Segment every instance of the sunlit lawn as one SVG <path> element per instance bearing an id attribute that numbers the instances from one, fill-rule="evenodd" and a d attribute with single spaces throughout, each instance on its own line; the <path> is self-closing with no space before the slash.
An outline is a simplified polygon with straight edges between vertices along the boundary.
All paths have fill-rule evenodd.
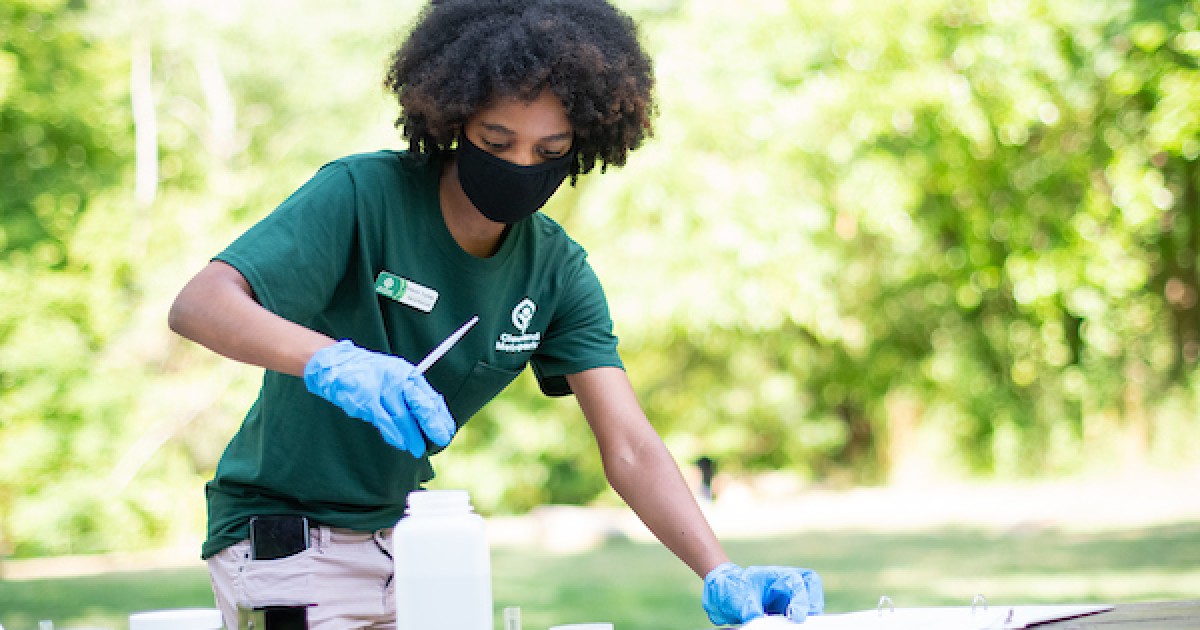
<path id="1" fill-rule="evenodd" d="M 885 534 L 856 531 L 807 533 L 765 540 L 727 542 L 730 553 L 743 563 L 798 564 L 818 568 L 825 581 L 828 612 L 840 612 L 874 607 L 880 595 L 887 594 L 899 605 L 966 605 L 977 592 L 998 603 L 1122 602 L 1200 598 L 1200 522 L 1100 533 L 1073 533 L 1056 530 L 1037 530 L 1006 534 L 966 528 L 935 529 L 917 533 Z M 495 608 L 520 605 L 526 630 L 543 630 L 553 624 L 594 620 L 613 621 L 620 630 L 693 630 L 708 627 L 699 605 L 699 583 L 660 546 L 616 541 L 588 552 L 566 556 L 503 547 L 492 551 Z M 128 613 L 139 610 L 212 605 L 206 572 L 201 568 L 123 572 L 77 578 L 0 581 L 0 621 L 7 630 L 35 629 L 39 619 L 52 619 L 59 630 L 74 627 L 126 628 Z"/>

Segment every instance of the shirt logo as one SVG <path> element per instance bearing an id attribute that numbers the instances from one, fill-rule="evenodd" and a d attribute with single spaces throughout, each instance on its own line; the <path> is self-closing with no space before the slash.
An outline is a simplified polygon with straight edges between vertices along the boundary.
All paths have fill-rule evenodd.
<path id="1" fill-rule="evenodd" d="M 522 334 L 526 333 L 529 326 L 536 311 L 536 305 L 530 298 L 525 298 L 516 305 L 512 312 L 512 321 L 514 325 Z"/>
<path id="2" fill-rule="evenodd" d="M 535 350 L 540 344 L 541 332 L 528 333 L 528 329 L 532 322 L 538 306 L 529 298 L 524 298 L 512 309 L 511 318 L 514 327 L 521 333 L 517 335 L 506 333 L 501 334 L 495 345 L 496 351 L 500 352 L 517 353 Z"/>

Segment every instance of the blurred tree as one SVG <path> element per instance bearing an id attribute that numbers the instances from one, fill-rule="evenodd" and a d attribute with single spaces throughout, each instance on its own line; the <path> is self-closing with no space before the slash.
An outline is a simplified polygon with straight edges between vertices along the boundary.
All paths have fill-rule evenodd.
<path id="1" fill-rule="evenodd" d="M 1173 438 L 1196 431 L 1191 411 L 1150 425 L 1156 403 L 1192 408 L 1194 290 L 1190 279 L 1195 257 L 1187 222 L 1193 213 L 1196 147 L 1195 2 L 1131 3 L 925 0 L 913 2 L 767 3 L 753 11 L 719 3 L 674 4 L 677 17 L 654 28 L 663 99 L 660 135 L 611 185 L 584 195 L 587 242 L 610 287 L 635 371 L 644 380 L 647 403 L 685 459 L 707 452 L 743 468 L 784 466 L 822 478 L 843 470 L 856 480 L 879 480 L 914 458 L 935 458 L 934 466 L 1009 474 L 1034 474 L 1101 464 L 1132 442 L 1131 457 L 1187 453 Z"/>
<path id="2" fill-rule="evenodd" d="M 114 0 L 94 3 L 15 2 L 0 8 L 0 31 L 13 34 L 0 50 L 0 159 L 17 182 L 1 191 L 4 251 L 0 267 L 0 553 L 27 555 L 139 547 L 150 541 L 192 540 L 203 524 L 202 485 L 252 397 L 257 373 L 174 339 L 164 325 L 167 306 L 184 281 L 250 221 L 257 220 L 329 158 L 390 143 L 392 113 L 379 85 L 391 33 L 403 24 L 415 3 L 363 2 L 357 12 L 310 3 L 270 2 L 214 7 L 206 3 Z M 288 47 L 300 31 L 323 42 L 311 48 Z"/>
<path id="3" fill-rule="evenodd" d="M 0 7 L 0 23 L 6 36 L 0 44 L 0 161 L 7 175 L 1 198 L 3 211 L 0 238 L 4 260 L 33 258 L 41 266 L 63 265 L 65 242 L 78 216 L 86 211 L 91 191 L 117 186 L 128 173 L 124 163 L 130 152 L 126 117 L 121 106 L 125 92 L 119 58 L 108 43 L 86 35 L 79 28 L 83 10 L 66 0 L 31 1 L 13 0 Z"/>
<path id="4" fill-rule="evenodd" d="M 129 268 L 119 256 L 78 257 L 71 252 L 71 239 L 100 236 L 106 227 L 97 219 L 112 210 L 110 193 L 127 181 L 131 150 L 125 106 L 125 85 L 120 54 L 106 41 L 88 35 L 80 26 L 86 14 L 75 2 L 17 0 L 0 5 L 0 116 L 0 166 L 6 174 L 6 184 L 0 191 L 0 346 L 0 549 L 19 547 L 47 521 L 26 518 L 29 513 L 17 505 L 36 506 L 35 513 L 88 511 L 83 504 L 68 506 L 61 499 L 83 499 L 87 496 L 61 490 L 85 483 L 96 463 L 87 452 L 104 431 L 105 418 L 91 418 L 84 399 L 68 397 L 72 386 L 88 379 L 90 357 L 101 350 L 128 310 L 120 295 L 129 288 Z M 80 524 L 79 535 L 86 536 L 95 523 Z"/>

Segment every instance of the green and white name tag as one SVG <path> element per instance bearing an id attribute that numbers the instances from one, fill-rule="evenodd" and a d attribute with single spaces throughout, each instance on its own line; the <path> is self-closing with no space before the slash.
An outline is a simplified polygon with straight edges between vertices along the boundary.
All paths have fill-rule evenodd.
<path id="1" fill-rule="evenodd" d="M 375 291 L 379 294 L 426 313 L 431 312 L 439 296 L 437 291 L 408 279 L 390 273 L 382 270 L 378 275 L 375 282 Z"/>

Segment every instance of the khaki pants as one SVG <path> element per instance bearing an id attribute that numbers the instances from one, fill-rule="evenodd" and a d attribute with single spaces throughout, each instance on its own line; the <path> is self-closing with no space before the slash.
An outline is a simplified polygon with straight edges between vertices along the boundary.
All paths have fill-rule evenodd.
<path id="1" fill-rule="evenodd" d="M 391 528 L 372 532 L 361 532 L 315 525 L 310 531 L 310 548 L 290 557 L 271 560 L 250 560 L 250 541 L 244 540 L 223 550 L 207 560 L 215 598 L 227 628 L 238 628 L 238 603 L 254 605 L 308 603 L 308 628 L 315 630 L 338 630 L 368 628 L 394 629 L 396 621 L 392 552 L 392 532 Z"/>

